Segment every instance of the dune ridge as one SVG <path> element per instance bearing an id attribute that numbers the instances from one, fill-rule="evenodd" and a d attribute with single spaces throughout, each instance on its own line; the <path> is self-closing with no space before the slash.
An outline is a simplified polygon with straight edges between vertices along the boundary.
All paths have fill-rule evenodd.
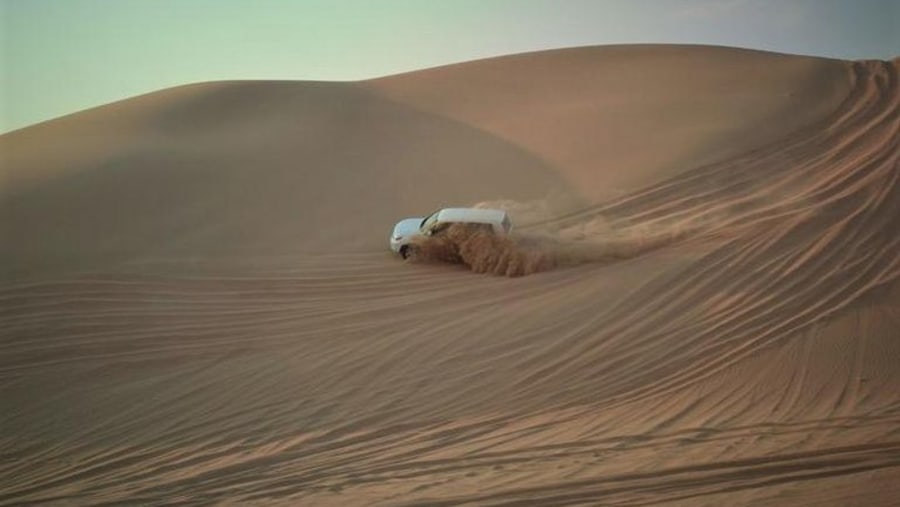
<path id="1" fill-rule="evenodd" d="M 0 289 L 0 423 L 0 505 L 134 503 L 364 505 L 891 505 L 900 495 L 900 163 L 900 88 L 897 61 L 840 62 L 714 48 L 645 46 L 523 55 L 355 84 L 226 84 L 164 93 L 0 137 L 0 150 L 13 151 L 17 172 L 45 168 L 40 178 L 10 177 L 2 195 L 5 210 L 26 218 L 28 227 L 4 221 L 4 236 L 19 242 L 3 253 L 8 272 Z M 508 207 L 518 227 L 509 247 L 549 255 L 521 277 L 482 276 L 452 263 L 405 263 L 386 253 L 386 235 L 395 219 L 428 211 L 440 200 L 442 204 Z M 745 95 L 729 93 L 727 73 L 761 65 L 763 86 L 750 102 L 766 111 L 736 118 L 725 137 L 706 139 L 721 124 L 713 108 L 679 112 L 643 139 L 661 152 L 628 161 L 622 150 L 603 158 L 605 148 L 525 128 L 552 116 L 560 132 L 597 138 L 612 127 L 559 97 L 604 102 L 636 116 L 623 130 L 649 125 L 661 106 L 691 103 L 699 87 L 728 114 L 745 109 Z M 77 170 L 54 164 L 66 153 L 43 155 L 33 146 L 127 117 L 114 155 L 99 141 L 86 147 Z M 166 220 L 191 224 L 183 230 L 162 222 L 151 200 L 127 207 L 107 196 L 137 174 L 152 193 L 195 178 L 196 186 L 167 196 Z M 58 237 L 68 213 L 116 211 L 136 213 L 132 222 L 102 221 L 105 245 L 81 244 L 93 235 Z M 216 120 L 235 99 L 264 135 L 246 139 L 247 125 Z M 483 87 L 509 71 L 522 88 L 504 104 Z M 698 71 L 686 81 L 654 82 L 671 58 Z M 456 94 L 431 88 L 433 78 L 465 77 Z M 342 156 L 295 140 L 318 132 Z M 665 100 L 650 105 L 634 100 L 669 86 Z M 678 121 L 703 123 L 694 133 L 664 130 Z M 567 85 L 547 69 L 580 68 Z M 161 116 L 181 129 L 177 136 L 155 126 Z M 329 203 L 333 194 L 360 199 L 356 206 Z M 766 133 L 757 130 L 783 116 L 786 123 Z M 176 165 L 169 171 L 152 170 L 166 160 Z M 576 95 L 547 93 L 564 85 Z M 679 162 L 658 166 L 661 153 Z"/>
<path id="2" fill-rule="evenodd" d="M 664 182 L 623 199 L 614 200 L 558 217 L 528 217 L 538 222 L 526 225 L 524 234 L 518 232 L 508 239 L 492 239 L 483 234 L 454 229 L 444 238 L 425 241 L 426 257 L 465 264 L 475 271 L 516 276 L 543 271 L 557 266 L 629 258 L 686 238 L 700 236 L 732 236 L 737 228 L 744 235 L 756 228 L 768 228 L 770 221 L 784 222 L 790 218 L 809 224 L 808 214 L 832 214 L 843 221 L 846 215 L 829 212 L 828 208 L 840 206 L 854 198 L 848 195 L 834 196 L 838 192 L 860 192 L 875 181 L 883 183 L 883 192 L 893 192 L 892 172 L 896 163 L 897 142 L 893 120 L 895 105 L 889 91 L 897 86 L 891 65 L 879 62 L 857 63 L 853 68 L 854 91 L 827 122 L 831 130 L 841 134 L 812 135 L 809 131 L 819 129 L 818 125 L 781 143 L 776 156 L 781 159 L 809 159 L 808 164 L 794 165 L 789 173 L 783 175 L 784 162 L 753 152 L 737 160 L 716 164 L 680 175 L 672 182 Z M 882 145 L 856 156 L 849 147 L 872 129 L 884 130 Z M 896 245 L 889 243 L 875 248 L 886 255 L 874 263 L 891 269 L 893 260 L 889 258 Z M 860 204 L 863 209 L 878 208 L 877 201 L 890 200 L 890 194 L 879 194 Z M 804 151 L 810 146 L 836 145 L 811 159 Z M 698 189 L 696 182 L 702 179 L 728 183 Z M 817 229 L 823 230 L 843 224 L 816 224 Z M 823 249 L 833 246 L 823 240 L 816 248 Z M 846 181 L 861 180 L 848 190 Z M 874 226 L 875 231 L 888 230 L 880 223 Z M 733 177 L 741 173 L 753 175 L 744 179 Z M 789 221 L 792 230 L 803 225 Z M 844 128 L 855 133 L 846 138 Z M 840 159 L 854 161 L 850 167 Z M 894 214 L 889 210 L 883 214 L 890 217 Z M 812 183 L 810 177 L 822 178 Z"/>

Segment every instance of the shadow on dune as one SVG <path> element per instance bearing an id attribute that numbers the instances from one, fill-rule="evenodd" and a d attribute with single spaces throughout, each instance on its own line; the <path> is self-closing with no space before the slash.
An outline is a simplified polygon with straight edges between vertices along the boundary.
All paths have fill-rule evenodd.
<path id="1" fill-rule="evenodd" d="M 338 251 L 363 251 L 383 248 L 383 229 L 401 216 L 432 207 L 435 201 L 461 202 L 504 195 L 520 199 L 535 198 L 550 188 L 568 194 L 568 183 L 549 166 L 520 147 L 458 121 L 420 111 L 353 84 L 261 81 L 200 84 L 170 89 L 108 105 L 0 136 L 0 158 L 7 162 L 0 173 L 0 236 L 6 241 L 0 252 L 0 275 L 5 279 L 31 277 L 132 266 L 148 258 L 197 258 L 205 262 Z M 429 189 L 420 188 L 423 181 L 429 181 Z"/>

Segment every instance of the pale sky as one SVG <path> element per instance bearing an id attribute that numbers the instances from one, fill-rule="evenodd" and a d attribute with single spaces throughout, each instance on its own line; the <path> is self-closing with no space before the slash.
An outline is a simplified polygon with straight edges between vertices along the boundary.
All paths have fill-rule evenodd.
<path id="1" fill-rule="evenodd" d="M 900 0 L 0 0 L 0 133 L 128 97 L 186 83 L 234 79 L 357 80 L 498 55 L 572 46 L 637 43 L 688 43 L 725 45 L 846 59 L 891 58 L 900 55 Z"/>

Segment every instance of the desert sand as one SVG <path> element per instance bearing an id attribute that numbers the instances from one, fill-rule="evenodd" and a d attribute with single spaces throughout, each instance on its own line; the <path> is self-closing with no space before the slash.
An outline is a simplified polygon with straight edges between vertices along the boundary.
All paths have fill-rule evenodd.
<path id="1" fill-rule="evenodd" d="M 213 82 L 166 89 L 0 135 L 0 457 L 0 505 L 458 505 L 896 505 L 900 498 L 900 98 L 898 61 L 843 61 L 714 47 L 643 45 L 567 49 L 496 58 L 359 82 Z M 387 250 L 388 235 L 395 221 L 443 207 L 476 205 L 508 208 L 517 226 L 504 255 L 474 244 L 465 264 L 402 261 Z M 508 267 L 523 252 L 544 257 L 530 269 Z"/>

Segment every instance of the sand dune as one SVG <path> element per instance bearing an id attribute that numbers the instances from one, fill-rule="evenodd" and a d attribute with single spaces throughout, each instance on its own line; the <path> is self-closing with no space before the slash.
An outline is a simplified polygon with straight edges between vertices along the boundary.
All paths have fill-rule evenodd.
<path id="1" fill-rule="evenodd" d="M 893 505 L 900 496 L 900 78 L 897 60 L 848 62 L 708 47 L 628 46 L 553 51 L 474 62 L 358 83 L 244 82 L 196 84 L 131 99 L 2 135 L 0 339 L 0 505 L 47 504 L 525 505 Z M 507 207 L 518 225 L 509 250 L 541 255 L 544 263 L 506 277 L 474 273 L 455 263 L 405 263 L 386 253 L 387 234 L 395 221 L 445 205 L 478 205 Z M 459 238 L 482 261 L 497 247 Z"/>

